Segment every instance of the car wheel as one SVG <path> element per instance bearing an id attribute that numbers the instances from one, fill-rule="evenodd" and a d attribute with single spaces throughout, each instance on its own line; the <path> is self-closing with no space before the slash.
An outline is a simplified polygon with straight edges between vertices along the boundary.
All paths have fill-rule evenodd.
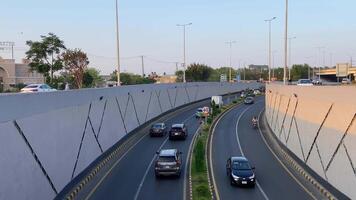
<path id="1" fill-rule="evenodd" d="M 235 182 L 230 178 L 230 185 L 235 186 Z"/>
<path id="2" fill-rule="evenodd" d="M 155 173 L 155 176 L 157 179 L 161 177 L 160 176 L 158 173 Z"/>

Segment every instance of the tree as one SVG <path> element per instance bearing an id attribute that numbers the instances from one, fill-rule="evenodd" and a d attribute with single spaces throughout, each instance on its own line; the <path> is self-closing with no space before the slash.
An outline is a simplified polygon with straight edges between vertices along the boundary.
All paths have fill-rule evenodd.
<path id="1" fill-rule="evenodd" d="M 145 84 L 150 84 L 155 82 L 155 80 L 148 77 L 143 77 L 139 75 L 130 73 L 120 73 L 120 80 L 122 85 L 128 85 Z M 117 72 L 116 70 L 110 75 L 111 77 L 110 81 L 117 81 Z"/>
<path id="2" fill-rule="evenodd" d="M 291 79 L 294 80 L 304 79 L 308 78 L 308 68 L 310 68 L 310 66 L 306 64 L 302 65 L 293 65 L 292 69 L 291 70 Z"/>
<path id="3" fill-rule="evenodd" d="M 176 70 L 175 74 L 177 77 L 176 82 L 183 82 L 183 73 L 185 73 L 181 70 L 177 71 Z"/>
<path id="4" fill-rule="evenodd" d="M 208 81 L 208 80 L 210 76 L 213 72 L 213 69 L 210 67 L 206 65 L 197 63 L 192 63 L 194 64 L 189 65 L 187 70 L 186 71 L 186 80 L 189 81 Z"/>
<path id="5" fill-rule="evenodd" d="M 79 49 L 70 50 L 70 49 L 63 53 L 62 56 L 63 60 L 65 67 L 65 68 L 74 78 L 75 87 L 79 89 L 82 88 L 83 80 L 84 73 L 89 63 L 89 61 L 87 55 Z"/>
<path id="6" fill-rule="evenodd" d="M 83 78 L 83 87 L 87 88 L 91 88 L 95 87 L 99 85 L 103 82 L 103 80 L 100 76 L 100 72 L 97 69 L 93 68 L 87 68 L 84 73 Z"/>
<path id="7" fill-rule="evenodd" d="M 26 52 L 26 56 L 30 61 L 29 67 L 32 71 L 36 71 L 44 75 L 47 83 L 53 83 L 53 76 L 54 72 L 61 70 L 63 66 L 62 60 L 60 56 L 61 54 L 66 48 L 63 41 L 58 38 L 54 33 L 50 33 L 46 36 L 41 36 L 42 41 L 27 41 L 26 44 L 31 48 Z"/>

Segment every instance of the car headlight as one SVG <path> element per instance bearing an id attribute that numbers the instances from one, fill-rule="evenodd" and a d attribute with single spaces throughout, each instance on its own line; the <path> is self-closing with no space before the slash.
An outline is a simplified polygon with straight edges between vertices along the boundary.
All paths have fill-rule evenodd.
<path id="1" fill-rule="evenodd" d="M 253 175 L 248 178 L 250 179 L 254 179 L 255 177 L 254 173 Z"/>
<path id="2" fill-rule="evenodd" d="M 232 176 L 235 181 L 238 181 L 240 177 L 233 175 Z"/>

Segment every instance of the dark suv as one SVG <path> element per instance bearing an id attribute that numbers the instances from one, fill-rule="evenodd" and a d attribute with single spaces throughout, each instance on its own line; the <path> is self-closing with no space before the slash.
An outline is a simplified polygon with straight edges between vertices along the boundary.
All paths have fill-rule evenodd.
<path id="1" fill-rule="evenodd" d="M 186 124 L 174 124 L 173 126 L 172 124 L 171 130 L 169 132 L 169 139 L 172 140 L 177 139 L 181 139 L 185 140 L 186 139 L 188 135 L 188 131 L 186 126 L 184 125 Z"/>
<path id="2" fill-rule="evenodd" d="M 175 176 L 179 177 L 181 173 L 181 163 L 182 165 L 181 158 L 181 154 L 183 154 L 176 149 L 163 149 L 158 152 L 157 151 L 158 157 L 155 164 L 155 173 L 156 177 L 165 176 Z"/>
<path id="3" fill-rule="evenodd" d="M 232 186 L 233 185 L 246 185 L 255 186 L 256 179 L 254 171 L 255 168 L 250 166 L 249 161 L 244 157 L 232 157 L 227 160 L 226 168 L 227 174 L 229 177 Z"/>
<path id="4" fill-rule="evenodd" d="M 165 124 L 163 123 L 156 123 L 152 125 L 149 132 L 151 137 L 157 136 L 161 136 L 162 137 L 166 135 L 167 133 L 167 128 Z"/>

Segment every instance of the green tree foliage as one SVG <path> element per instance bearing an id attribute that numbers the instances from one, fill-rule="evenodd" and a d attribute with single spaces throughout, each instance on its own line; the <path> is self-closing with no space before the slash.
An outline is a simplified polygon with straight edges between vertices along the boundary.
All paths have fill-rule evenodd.
<path id="1" fill-rule="evenodd" d="M 299 79 L 307 79 L 308 77 L 308 68 L 310 68 L 310 66 L 306 64 L 302 65 L 293 65 L 291 72 L 291 79 L 295 81 Z"/>
<path id="2" fill-rule="evenodd" d="M 203 81 L 208 81 L 209 78 L 213 71 L 214 70 L 210 67 L 206 65 L 197 63 L 192 63 L 194 64 L 189 65 L 186 71 L 186 80 L 190 82 Z"/>
<path id="3" fill-rule="evenodd" d="M 87 68 L 84 73 L 83 80 L 83 87 L 88 88 L 92 88 L 96 87 L 101 84 L 103 83 L 103 79 L 100 76 L 100 71 L 94 68 Z"/>
<path id="4" fill-rule="evenodd" d="M 27 41 L 26 44 L 31 48 L 26 52 L 26 56 L 30 61 L 29 67 L 30 65 L 31 70 L 36 71 L 44 75 L 47 83 L 53 83 L 54 72 L 61 70 L 63 66 L 62 60 L 60 55 L 66 48 L 63 41 L 58 38 L 54 33 L 50 33 L 46 36 L 41 36 L 41 41 Z"/>
<path id="5" fill-rule="evenodd" d="M 155 82 L 156 81 L 147 77 L 143 77 L 139 75 L 130 73 L 120 73 L 120 80 L 122 85 L 128 85 L 145 84 L 150 84 Z M 116 70 L 112 73 L 111 74 L 111 81 L 117 81 L 117 72 Z"/>
<path id="6" fill-rule="evenodd" d="M 175 81 L 179 82 L 183 82 L 183 76 L 184 72 L 181 70 L 177 71 L 175 73 L 176 77 L 177 75 L 177 80 Z"/>

